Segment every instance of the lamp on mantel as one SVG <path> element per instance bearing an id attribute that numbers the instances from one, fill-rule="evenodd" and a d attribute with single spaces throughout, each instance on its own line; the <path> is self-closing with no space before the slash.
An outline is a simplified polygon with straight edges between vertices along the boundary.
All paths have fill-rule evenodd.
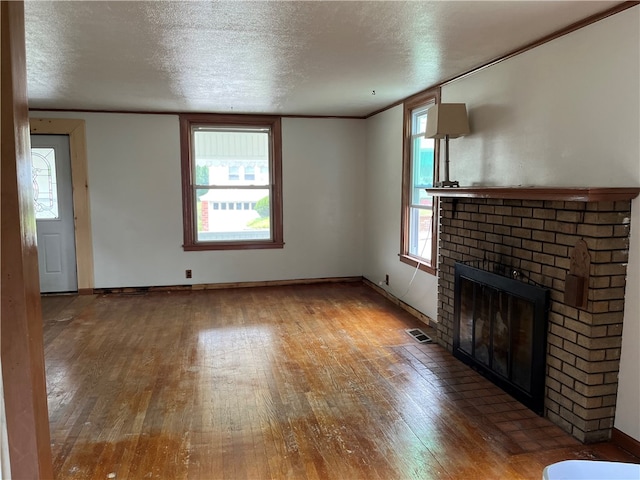
<path id="1" fill-rule="evenodd" d="M 425 138 L 445 139 L 445 158 L 444 181 L 436 182 L 435 187 L 459 187 L 459 181 L 449 181 L 449 138 L 456 138 L 470 133 L 465 103 L 439 103 L 427 110 L 427 123 L 426 127 Z"/>

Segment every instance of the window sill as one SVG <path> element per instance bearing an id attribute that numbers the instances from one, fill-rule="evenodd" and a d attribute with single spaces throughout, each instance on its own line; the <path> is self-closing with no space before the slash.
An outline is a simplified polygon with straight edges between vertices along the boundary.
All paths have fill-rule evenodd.
<path id="1" fill-rule="evenodd" d="M 400 254 L 399 258 L 401 262 L 409 265 L 415 268 L 416 266 L 420 270 L 433 275 L 437 275 L 437 269 L 434 267 L 416 258 L 404 254 Z"/>
<path id="2" fill-rule="evenodd" d="M 228 242 L 206 243 L 185 244 L 182 246 L 184 251 L 213 251 L 236 250 L 267 249 L 282 249 L 284 246 L 284 242 L 270 242 Z"/>

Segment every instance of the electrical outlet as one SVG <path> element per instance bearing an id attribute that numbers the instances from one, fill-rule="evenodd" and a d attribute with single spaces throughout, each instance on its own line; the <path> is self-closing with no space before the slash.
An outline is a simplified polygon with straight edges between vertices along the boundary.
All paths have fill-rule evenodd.
<path id="1" fill-rule="evenodd" d="M 389 283 L 389 274 L 386 274 L 385 277 L 385 283 L 388 287 Z"/>
<path id="2" fill-rule="evenodd" d="M 188 279 L 192 278 L 192 271 L 191 269 L 187 269 L 185 272 L 185 277 Z"/>

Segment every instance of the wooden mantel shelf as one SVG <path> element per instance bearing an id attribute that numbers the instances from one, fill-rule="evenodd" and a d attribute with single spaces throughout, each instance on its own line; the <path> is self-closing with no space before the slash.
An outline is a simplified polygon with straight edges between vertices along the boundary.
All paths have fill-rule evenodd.
<path id="1" fill-rule="evenodd" d="M 632 200 L 640 194 L 640 187 L 601 188 L 581 187 L 523 187 L 519 186 L 505 187 L 487 187 L 476 186 L 472 187 L 428 188 L 427 193 L 434 196 L 457 198 L 481 198 L 502 199 L 535 200 L 576 201 L 584 202 L 615 201 Z"/>

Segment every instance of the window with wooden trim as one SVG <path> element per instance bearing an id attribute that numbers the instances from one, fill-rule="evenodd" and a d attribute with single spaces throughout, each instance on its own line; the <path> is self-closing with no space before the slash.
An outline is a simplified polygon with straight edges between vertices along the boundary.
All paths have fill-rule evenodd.
<path id="1" fill-rule="evenodd" d="M 281 161 L 281 117 L 263 116 L 197 114 L 185 114 L 180 116 L 181 157 L 183 201 L 184 250 L 217 250 L 283 248 Z"/>
<path id="2" fill-rule="evenodd" d="M 408 99 L 404 104 L 403 180 L 402 197 L 401 244 L 400 261 L 434 274 L 436 270 L 438 209 L 437 198 L 427 195 L 425 189 L 432 187 L 438 174 L 438 142 L 424 137 L 426 127 L 427 109 L 439 102 L 439 90 L 432 90 Z"/>

